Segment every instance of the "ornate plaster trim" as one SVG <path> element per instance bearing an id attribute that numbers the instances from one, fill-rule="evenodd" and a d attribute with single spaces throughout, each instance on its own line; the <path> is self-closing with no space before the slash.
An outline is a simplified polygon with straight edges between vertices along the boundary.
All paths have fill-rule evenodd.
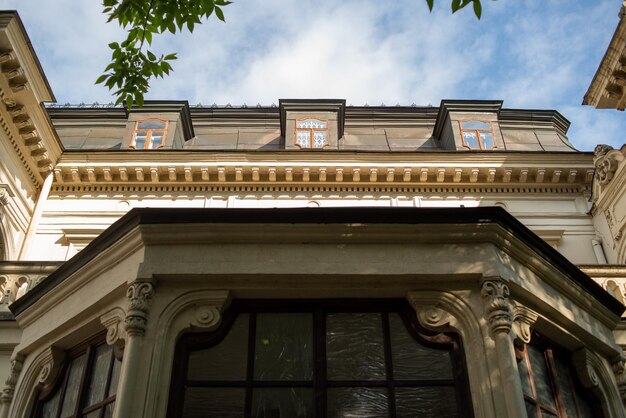
<path id="1" fill-rule="evenodd" d="M 596 168 L 595 173 L 595 178 L 601 186 L 605 186 L 609 184 L 613 178 L 620 164 L 625 158 L 621 151 L 613 149 L 613 147 L 602 144 L 597 146 L 594 151 L 595 156 L 594 160 L 594 164 Z"/>
<path id="2" fill-rule="evenodd" d="M 616 380 L 619 393 L 623 404 L 626 409 L 626 371 L 625 360 L 626 360 L 623 356 L 612 364 L 612 368 L 615 375 Z"/>
<path id="3" fill-rule="evenodd" d="M 581 348 L 573 353 L 572 358 L 576 372 L 580 380 L 584 387 L 592 391 L 598 398 L 602 406 L 604 416 L 624 418 L 626 414 L 614 374 L 614 370 L 609 370 L 608 365 L 602 358 L 585 348 Z"/>
<path id="4" fill-rule="evenodd" d="M 65 352 L 61 349 L 53 346 L 44 351 L 43 363 L 38 378 L 38 383 L 42 385 L 46 388 L 51 387 L 57 377 L 61 367 L 61 365 L 65 357 Z"/>

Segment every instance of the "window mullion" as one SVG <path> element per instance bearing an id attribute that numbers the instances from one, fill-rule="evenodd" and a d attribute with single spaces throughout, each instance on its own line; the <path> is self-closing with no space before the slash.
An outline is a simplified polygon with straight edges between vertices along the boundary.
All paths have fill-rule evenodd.
<path id="1" fill-rule="evenodd" d="M 252 403 L 253 389 L 254 367 L 255 346 L 256 332 L 256 312 L 251 312 L 249 318 L 248 348 L 247 370 L 246 375 L 246 390 L 245 399 L 244 416 L 247 418 L 251 417 Z"/>
<path id="2" fill-rule="evenodd" d="M 395 392 L 394 379 L 393 371 L 391 347 L 391 340 L 389 322 L 389 316 L 388 312 L 383 312 L 381 315 L 383 335 L 384 353 L 385 359 L 386 377 L 388 393 L 388 399 L 389 413 L 391 418 L 396 418 Z"/>
<path id="3" fill-rule="evenodd" d="M 318 308 L 314 310 L 314 342 L 315 348 L 314 355 L 315 361 L 314 378 L 314 405 L 315 409 L 314 414 L 316 417 L 325 418 L 327 414 L 327 386 L 326 363 L 326 314 L 322 309 Z"/>
<path id="4" fill-rule="evenodd" d="M 87 359 L 81 378 L 80 383 L 78 387 L 78 392 L 77 403 L 76 403 L 73 416 L 79 416 L 82 406 L 84 399 L 87 395 L 84 389 L 87 381 L 87 377 L 90 373 L 94 360 L 94 351 L 93 346 L 89 345 L 86 351 Z"/>
<path id="5" fill-rule="evenodd" d="M 557 373 L 553 358 L 552 349 L 547 349 L 544 355 L 547 361 L 548 366 L 550 375 L 552 382 L 553 390 L 555 394 L 555 400 L 557 405 L 557 409 L 559 417 L 564 417 L 563 413 L 566 411 L 565 404 L 562 395 L 561 389 L 558 383 Z"/>

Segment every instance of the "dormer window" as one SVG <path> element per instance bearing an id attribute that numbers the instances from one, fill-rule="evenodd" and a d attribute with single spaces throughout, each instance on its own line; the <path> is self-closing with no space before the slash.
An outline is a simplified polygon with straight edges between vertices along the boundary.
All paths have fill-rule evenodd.
<path id="1" fill-rule="evenodd" d="M 463 145 L 464 146 L 470 149 L 481 150 L 487 150 L 496 148 L 495 144 L 493 127 L 491 122 L 487 122 L 478 120 L 468 120 L 464 121 L 459 121 L 460 128 Z"/>
<path id="2" fill-rule="evenodd" d="M 149 120 L 137 121 L 136 123 L 131 142 L 130 147 L 137 149 L 156 149 L 162 147 L 164 144 L 167 131 L 168 122 L 167 121 L 152 119 L 147 119 Z"/>
<path id="3" fill-rule="evenodd" d="M 303 149 L 320 149 L 327 145 L 328 145 L 328 125 L 327 121 L 315 119 L 305 119 L 303 120 L 297 120 L 296 125 L 296 145 Z"/>

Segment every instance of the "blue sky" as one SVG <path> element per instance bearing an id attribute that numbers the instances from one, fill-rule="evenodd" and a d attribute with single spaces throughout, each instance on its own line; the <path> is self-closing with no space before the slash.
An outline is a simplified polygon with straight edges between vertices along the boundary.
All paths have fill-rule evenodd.
<path id="1" fill-rule="evenodd" d="M 187 99 L 190 103 L 248 105 L 277 103 L 279 98 L 344 98 L 353 105 L 438 104 L 441 99 L 502 99 L 506 108 L 558 109 L 572 124 L 568 136 L 574 145 L 581 150 L 592 150 L 596 143 L 606 143 L 617 147 L 625 142 L 626 114 L 615 110 L 597 110 L 580 104 L 618 22 L 619 0 L 561 0 L 527 1 L 513 0 L 483 1 L 483 17 L 479 22 L 469 9 L 450 15 L 450 0 L 437 0 L 434 12 L 430 14 L 424 0 L 237 0 L 225 9 L 226 24 L 212 18 L 191 34 L 164 35 L 153 44 L 152 51 L 159 53 L 179 52 L 170 78 L 154 81 L 147 99 Z M 3 0 L 1 7 L 18 10 L 59 103 L 107 103 L 112 100 L 106 88 L 92 84 L 108 63 L 110 56 L 107 43 L 123 39 L 123 33 L 116 25 L 108 24 L 97 2 L 80 0 Z"/>

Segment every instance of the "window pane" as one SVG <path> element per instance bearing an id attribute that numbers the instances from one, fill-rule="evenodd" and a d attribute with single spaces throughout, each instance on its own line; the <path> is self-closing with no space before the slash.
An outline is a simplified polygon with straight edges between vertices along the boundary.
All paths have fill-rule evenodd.
<path id="1" fill-rule="evenodd" d="M 484 149 L 490 149 L 494 147 L 494 143 L 493 134 L 491 133 L 480 133 L 481 140 Z"/>
<path id="2" fill-rule="evenodd" d="M 470 120 L 472 121 L 465 121 L 461 123 L 463 129 L 482 130 L 491 130 L 491 126 L 490 123 L 474 120 Z"/>
<path id="3" fill-rule="evenodd" d="M 41 414 L 42 418 L 56 418 L 58 412 L 61 388 L 57 388 L 57 390 L 54 396 L 46 402 L 43 405 Z"/>
<path id="4" fill-rule="evenodd" d="M 377 313 L 341 313 L 327 315 L 326 331 L 327 345 L 327 370 L 328 378 L 334 380 L 381 380 L 385 378 L 384 348 L 383 344 L 381 315 Z"/>
<path id="5" fill-rule="evenodd" d="M 136 149 L 142 149 L 144 148 L 147 135 L 145 132 L 137 132 L 136 131 L 134 140 Z"/>
<path id="6" fill-rule="evenodd" d="M 548 371 L 543 352 L 531 345 L 528 345 L 527 348 L 532 370 L 536 390 L 539 402 L 544 405 L 555 408 L 554 396 Z"/>
<path id="7" fill-rule="evenodd" d="M 314 131 L 313 136 L 314 134 L 314 139 L 313 148 L 323 148 L 326 143 L 326 131 Z"/>
<path id="8" fill-rule="evenodd" d="M 157 129 L 161 129 L 159 130 L 165 129 L 165 122 L 161 121 L 150 120 L 146 121 L 138 122 L 137 129 L 144 130 Z"/>
<path id="9" fill-rule="evenodd" d="M 104 398 L 112 357 L 113 359 L 111 346 L 104 344 L 96 347 L 93 363 L 91 370 L 90 382 L 88 388 L 87 396 L 85 400 L 85 407 L 93 405 L 102 401 Z"/>
<path id="10" fill-rule="evenodd" d="M 163 132 L 152 132 L 151 137 L 151 142 L 150 147 L 151 149 L 155 149 L 162 145 L 163 143 Z"/>
<path id="11" fill-rule="evenodd" d="M 313 376 L 313 316 L 309 313 L 277 314 L 272 313 L 257 314 L 256 327 L 255 356 L 254 365 L 254 379 L 261 380 L 311 380 Z"/>
<path id="12" fill-rule="evenodd" d="M 83 354 L 71 362 L 67 384 L 62 406 L 61 418 L 64 418 L 73 415 L 76 409 L 79 393 L 78 393 L 81 381 L 87 358 L 87 354 Z"/>
<path id="13" fill-rule="evenodd" d="M 536 418 L 538 417 L 537 412 L 537 406 L 527 401 L 525 403 L 526 407 L 526 410 L 528 418 Z"/>
<path id="14" fill-rule="evenodd" d="M 252 417 L 265 418 L 306 418 L 313 417 L 313 390 L 308 388 L 256 388 L 253 390 L 252 411 Z"/>
<path id="15" fill-rule="evenodd" d="M 569 417 L 577 417 L 577 412 L 575 398 L 570 380 L 569 371 L 567 366 L 557 354 L 553 359 L 557 373 L 557 383 L 560 390 L 566 412 Z"/>
<path id="16" fill-rule="evenodd" d="M 466 145 L 473 149 L 477 149 L 479 148 L 478 139 L 476 133 L 477 132 L 463 132 L 463 137 Z"/>
<path id="17" fill-rule="evenodd" d="M 386 389 L 378 388 L 332 388 L 328 390 L 328 418 L 379 418 L 389 416 L 388 407 L 388 394 Z"/>
<path id="18" fill-rule="evenodd" d="M 396 409 L 398 418 L 429 418 L 433 417 L 442 418 L 450 418 L 457 417 L 456 395 L 454 387 L 420 387 L 418 388 L 396 388 Z"/>
<path id="19" fill-rule="evenodd" d="M 246 374 L 248 338 L 249 314 L 243 314 L 238 316 L 226 337 L 218 344 L 207 349 L 192 351 L 189 355 L 187 378 L 191 380 L 245 380 Z"/>
<path id="20" fill-rule="evenodd" d="M 297 144 L 302 147 L 305 148 L 309 148 L 310 146 L 310 131 L 299 131 L 301 130 L 297 131 Z"/>
<path id="21" fill-rule="evenodd" d="M 240 418 L 244 415 L 245 393 L 245 388 L 199 388 L 191 387 L 186 389 L 184 401 L 183 418 Z"/>
<path id="22" fill-rule="evenodd" d="M 106 405 L 104 414 L 103 418 L 112 418 L 114 410 L 115 404 L 114 402 Z"/>
<path id="23" fill-rule="evenodd" d="M 81 416 L 84 418 L 99 418 L 100 416 L 101 409 L 96 409 L 98 410 L 91 411 L 90 413 Z"/>
<path id="24" fill-rule="evenodd" d="M 117 389 L 118 385 L 120 372 L 121 368 L 121 361 L 114 359 L 113 369 L 112 371 L 111 378 L 111 382 L 109 388 L 108 394 L 107 396 L 109 397 L 116 394 Z"/>
<path id="25" fill-rule="evenodd" d="M 449 351 L 425 347 L 416 341 L 408 332 L 400 316 L 396 313 L 391 313 L 389 317 L 394 377 L 396 379 L 453 379 L 452 364 Z"/>
<path id="26" fill-rule="evenodd" d="M 309 119 L 305 120 L 302 120 L 297 122 L 297 128 L 316 129 L 325 129 L 327 125 L 327 122 L 325 121 L 314 119 Z"/>
<path id="27" fill-rule="evenodd" d="M 525 358 L 522 358 L 518 363 L 518 369 L 520 376 L 522 385 L 523 393 L 528 396 L 534 398 L 532 391 L 529 374 L 527 364 Z"/>

